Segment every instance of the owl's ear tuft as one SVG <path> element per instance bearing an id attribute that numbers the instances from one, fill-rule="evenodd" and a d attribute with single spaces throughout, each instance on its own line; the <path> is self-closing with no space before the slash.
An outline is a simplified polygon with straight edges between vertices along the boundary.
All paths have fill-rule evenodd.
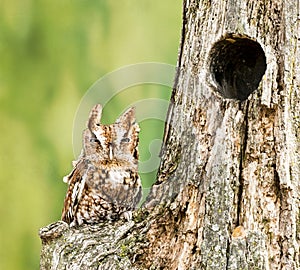
<path id="1" fill-rule="evenodd" d="M 129 126 L 135 124 L 136 120 L 135 113 L 135 107 L 132 107 L 128 109 L 116 120 L 116 124 L 128 125 Z"/>
<path id="2" fill-rule="evenodd" d="M 93 132 L 95 130 L 97 129 L 95 128 L 100 126 L 100 124 L 102 113 L 102 108 L 101 104 L 96 104 L 92 109 L 90 113 L 89 118 L 87 125 L 88 129 Z"/>

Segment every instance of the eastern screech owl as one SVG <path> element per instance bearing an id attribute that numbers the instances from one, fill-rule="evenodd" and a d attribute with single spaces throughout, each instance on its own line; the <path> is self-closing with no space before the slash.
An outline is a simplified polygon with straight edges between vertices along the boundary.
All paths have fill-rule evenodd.
<path id="1" fill-rule="evenodd" d="M 122 216 L 127 219 L 131 219 L 131 211 L 135 209 L 141 198 L 142 193 L 141 188 L 141 182 L 138 173 L 138 139 L 139 127 L 135 120 L 135 113 L 134 108 L 130 108 L 122 115 L 117 120 L 114 124 L 108 125 L 104 125 L 100 124 L 102 109 L 100 103 L 92 108 L 87 125 L 83 133 L 83 150 L 77 161 L 73 162 L 73 171 L 63 179 L 68 183 L 68 188 L 64 203 L 62 215 L 62 220 L 66 222 L 72 226 L 84 223 L 96 223 L 102 220 L 115 220 Z"/>

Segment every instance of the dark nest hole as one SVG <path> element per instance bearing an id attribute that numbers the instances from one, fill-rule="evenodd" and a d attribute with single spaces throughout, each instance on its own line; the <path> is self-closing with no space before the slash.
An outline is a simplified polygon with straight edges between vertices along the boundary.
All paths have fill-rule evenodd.
<path id="1" fill-rule="evenodd" d="M 228 34 L 213 45 L 210 54 L 210 62 L 209 66 L 212 77 L 217 85 L 217 91 L 225 98 L 237 99 L 242 101 L 248 98 L 248 97 L 253 91 L 257 89 L 266 69 L 266 59 L 265 54 L 260 44 L 247 36 L 234 34 Z"/>

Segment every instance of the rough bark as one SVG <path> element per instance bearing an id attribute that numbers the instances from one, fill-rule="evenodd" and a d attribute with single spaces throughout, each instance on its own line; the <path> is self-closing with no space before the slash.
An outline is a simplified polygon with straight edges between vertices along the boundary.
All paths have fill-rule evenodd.
<path id="1" fill-rule="evenodd" d="M 299 211 L 300 141 L 298 133 L 300 129 L 300 56 L 299 1 L 289 0 L 274 0 L 270 1 L 244 0 L 227 1 L 185 0 L 183 7 L 183 26 L 177 73 L 167 120 L 161 163 L 158 175 L 145 204 L 130 222 L 107 223 L 70 229 L 62 222 L 42 229 L 41 269 L 299 269 Z M 228 59 L 221 55 L 217 55 L 215 43 L 227 39 L 234 44 L 236 36 L 228 33 L 241 34 L 242 38 L 257 41 L 265 53 L 267 67 L 258 87 L 245 101 L 223 98 L 222 88 L 212 65 L 212 59 L 222 57 L 219 63 Z M 230 76 L 237 76 L 233 81 L 239 81 L 242 68 L 228 74 L 223 78 L 227 86 L 233 86 Z M 255 65 L 250 74 L 258 69 Z"/>

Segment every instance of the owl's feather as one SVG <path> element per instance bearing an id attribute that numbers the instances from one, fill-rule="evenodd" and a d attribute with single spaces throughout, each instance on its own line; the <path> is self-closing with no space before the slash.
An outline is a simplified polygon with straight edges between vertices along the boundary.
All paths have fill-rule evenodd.
<path id="1" fill-rule="evenodd" d="M 84 223 L 96 223 L 102 220 L 112 220 L 120 218 L 122 216 L 129 217 L 131 211 L 135 210 L 141 198 L 141 182 L 138 173 L 138 139 L 139 127 L 135 120 L 135 112 L 133 108 L 128 109 L 124 114 L 120 116 L 114 124 L 108 125 L 104 125 L 100 124 L 102 109 L 100 104 L 94 106 L 90 114 L 86 129 L 83 133 L 83 150 L 77 161 L 74 162 L 72 172 L 63 179 L 68 183 L 68 188 L 64 204 L 62 216 L 62 220 L 68 223 L 72 226 Z"/>

